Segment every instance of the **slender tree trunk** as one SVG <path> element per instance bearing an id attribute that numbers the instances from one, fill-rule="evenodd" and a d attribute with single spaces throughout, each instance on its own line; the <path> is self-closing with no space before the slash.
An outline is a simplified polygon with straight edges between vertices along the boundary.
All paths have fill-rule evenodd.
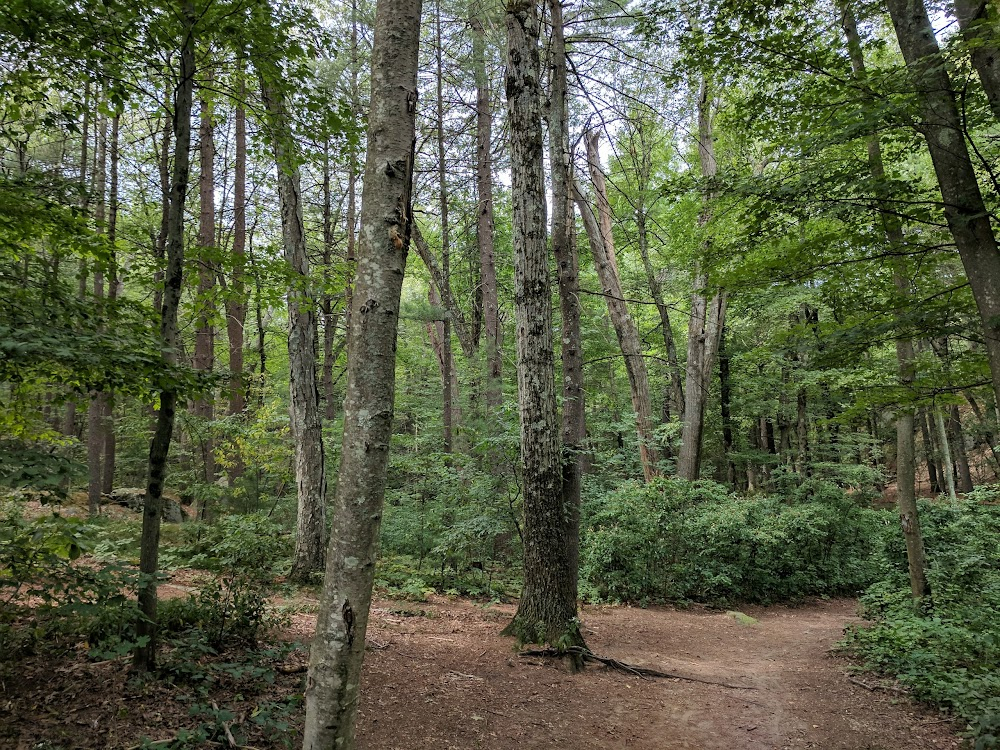
<path id="1" fill-rule="evenodd" d="M 323 325 L 323 354 L 322 375 L 324 415 L 327 421 L 332 421 L 336 415 L 333 371 L 335 362 L 334 344 L 339 316 L 334 310 L 333 296 L 328 292 L 324 292 L 322 303 Z M 323 274 L 325 283 L 329 285 L 333 259 L 333 233 L 330 156 L 330 138 L 324 140 L 322 197 L 323 203 Z"/>
<path id="2" fill-rule="evenodd" d="M 726 303 L 725 294 L 720 291 L 714 296 L 710 307 L 707 298 L 707 276 L 696 271 L 692 296 L 692 307 L 688 331 L 688 352 L 684 393 L 685 403 L 680 450 L 677 465 L 678 476 L 690 480 L 697 479 L 700 473 L 705 409 L 708 397 L 710 381 L 709 376 L 714 366 L 714 355 L 718 347 L 718 338 L 724 318 Z M 697 110 L 699 159 L 702 179 L 714 180 L 718 170 L 715 154 L 711 107 L 711 88 L 707 76 L 703 76 L 699 93 Z M 714 193 L 710 191 L 703 197 L 703 206 L 698 222 L 700 227 L 706 227 L 710 223 Z"/>
<path id="3" fill-rule="evenodd" d="M 968 46 L 972 63 L 979 77 L 990 106 L 996 118 L 1000 120 L 1000 50 L 997 43 L 997 29 L 1000 22 L 1000 14 L 994 0 L 954 0 L 954 10 L 962 34 Z"/>
<path id="4" fill-rule="evenodd" d="M 247 311 L 247 295 L 245 281 L 246 251 L 246 167 L 247 155 L 246 151 L 245 64 L 242 56 L 238 62 L 238 96 L 235 108 L 235 152 L 233 198 L 233 239 L 231 280 L 226 300 L 226 309 L 229 368 L 230 372 L 228 414 L 233 415 L 242 414 L 246 407 L 246 386 L 244 382 L 244 354 L 245 326 Z M 240 460 L 228 470 L 230 479 L 234 480 L 242 476 L 244 468 Z"/>
<path id="5" fill-rule="evenodd" d="M 886 5 L 892 18 L 900 48 L 914 82 L 921 107 L 921 131 L 926 139 L 943 199 L 945 216 L 959 253 L 983 324 L 985 343 L 991 370 L 995 397 L 1000 401 L 1000 252 L 965 140 L 963 125 L 945 61 L 942 56 L 923 0 L 887 0 Z"/>
<path id="6" fill-rule="evenodd" d="M 214 163 L 215 155 L 213 115 L 209 101 L 203 97 L 200 104 L 199 151 L 200 176 L 199 181 L 199 200 L 200 204 L 198 242 L 199 246 L 197 310 L 193 364 L 195 369 L 208 374 L 214 369 L 215 332 L 213 322 L 214 314 L 212 298 L 214 291 L 216 274 L 212 258 L 215 248 L 215 176 Z M 215 482 L 215 467 L 213 443 L 210 436 L 208 423 L 214 419 L 214 398 L 210 394 L 195 400 L 193 413 L 200 418 L 197 427 L 200 433 L 197 440 L 203 469 L 202 480 L 207 483 Z M 205 518 L 205 507 L 200 507 L 197 512 L 200 518 Z M 211 85 L 211 77 L 207 83 Z"/>
<path id="7" fill-rule="evenodd" d="M 796 472 L 803 477 L 808 477 L 811 473 L 811 454 L 809 442 L 809 431 L 807 407 L 808 403 L 808 397 L 805 388 L 801 387 L 797 391 L 796 429 L 797 445 Z"/>
<path id="8" fill-rule="evenodd" d="M 900 403 L 896 421 L 897 439 L 897 504 L 906 546 L 912 597 L 919 602 L 927 593 L 926 558 L 916 500 L 915 421 L 915 406 L 904 401 Z M 911 296 L 904 258 L 907 244 L 899 217 L 891 208 L 889 196 L 883 187 L 877 187 L 879 211 L 888 245 L 895 258 L 892 265 L 894 285 L 901 302 L 895 313 L 896 323 L 902 328 L 905 324 L 904 305 Z M 845 2 L 841 2 L 842 21 L 854 74 L 861 79 L 865 77 L 866 69 L 860 37 L 851 7 Z M 896 346 L 899 382 L 904 390 L 912 390 L 916 372 L 913 341 L 909 336 L 901 334 L 896 337 Z M 879 136 L 873 132 L 867 139 L 867 149 L 870 172 L 876 186 L 885 185 L 885 172 Z"/>
<path id="9" fill-rule="evenodd" d="M 174 160 L 170 188 L 168 217 L 165 250 L 167 262 L 161 311 L 160 340 L 164 359 L 172 365 L 177 360 L 178 329 L 177 320 L 183 277 L 184 245 L 184 206 L 188 188 L 195 65 L 194 53 L 196 17 L 192 1 L 186 0 L 183 6 L 184 29 L 177 83 L 173 105 Z M 156 641 L 158 552 L 162 506 L 162 495 L 178 394 L 171 386 L 161 391 L 155 429 L 150 449 L 148 482 L 144 505 L 140 552 L 140 579 L 138 591 L 139 618 L 135 629 L 139 644 L 134 655 L 134 666 L 143 672 L 155 668 Z"/>
<path id="10" fill-rule="evenodd" d="M 957 478 L 956 488 L 958 492 L 965 493 L 972 491 L 973 485 L 968 455 L 965 445 L 965 439 L 958 404 L 952 404 L 949 410 L 948 427 Z"/>
<path id="11" fill-rule="evenodd" d="M 937 430 L 937 435 L 939 444 L 942 463 L 942 471 L 944 475 L 946 488 L 950 499 L 954 501 L 957 497 L 954 465 L 951 458 L 951 451 L 944 418 L 941 408 L 934 407 L 934 419 Z"/>
<path id="12" fill-rule="evenodd" d="M 162 269 L 166 255 L 167 238 L 169 226 L 171 191 L 171 163 L 170 159 L 171 145 L 176 142 L 172 119 L 169 114 L 165 119 L 164 131 L 161 143 L 158 165 L 161 193 L 161 215 L 160 226 L 153 248 L 155 270 L 154 275 L 154 294 L 153 301 L 154 309 L 158 314 L 162 313 L 164 273 Z M 167 97 L 172 96 L 168 90 Z"/>
<path id="13" fill-rule="evenodd" d="M 89 188 L 87 177 L 88 154 L 89 146 L 90 106 L 90 84 L 89 80 L 85 83 L 84 102 L 81 131 L 81 144 L 78 177 L 80 196 L 79 204 L 82 211 L 86 211 L 88 202 Z M 63 433 L 68 436 L 75 436 L 77 432 L 77 400 L 72 397 L 67 401 Z M 79 272 L 80 276 L 80 293 L 82 297 L 86 289 L 84 278 L 86 271 L 82 261 Z"/>
<path id="14" fill-rule="evenodd" d="M 357 238 L 356 229 L 357 219 L 356 202 L 358 167 L 357 151 L 351 147 L 348 156 L 348 174 L 346 220 L 347 251 L 346 266 L 344 322 L 345 326 L 345 336 L 348 341 L 348 357 L 350 352 L 349 339 L 351 334 L 353 307 L 354 280 L 356 267 L 356 246 Z M 358 80 L 359 72 L 358 23 L 357 0 L 351 0 L 351 39 L 350 86 L 351 108 L 356 117 L 362 117 Z"/>
<path id="15" fill-rule="evenodd" d="M 577 571 L 571 567 L 573 562 L 571 531 L 572 522 L 563 505 L 560 427 L 557 418 L 550 280 L 546 242 L 546 202 L 544 173 L 539 50 L 540 10 L 536 0 L 513 0 L 506 5 L 507 49 L 506 89 L 511 147 L 516 340 L 524 511 L 524 583 L 517 611 L 504 633 L 524 642 L 547 642 L 561 646 L 583 643 L 578 624 L 576 595 Z"/>
<path id="16" fill-rule="evenodd" d="M 291 574 L 292 580 L 307 581 L 315 573 L 323 569 L 326 539 L 326 480 L 316 361 L 317 322 L 315 293 L 310 284 L 298 159 L 285 98 L 273 82 L 278 72 L 258 69 L 262 93 L 268 117 L 277 172 L 278 193 L 281 212 L 284 254 L 293 278 L 287 298 L 289 319 L 288 334 L 290 393 L 290 424 L 295 453 L 295 471 L 298 501 L 296 537 Z"/>
<path id="17" fill-rule="evenodd" d="M 928 419 L 927 408 L 919 410 L 918 421 L 925 453 L 925 460 L 927 468 L 931 492 L 937 494 L 942 493 L 942 485 L 939 479 L 939 474 L 937 464 L 935 460 L 935 449 L 931 437 L 931 430 L 928 424 Z"/>
<path id="18" fill-rule="evenodd" d="M 574 192 L 589 239 L 596 268 L 609 313 L 626 366 L 644 476 L 647 482 L 657 475 L 659 458 L 653 435 L 652 409 L 648 377 L 637 326 L 628 309 L 614 257 L 610 227 L 610 215 L 596 222 L 590 205 L 578 184 L 574 184 Z M 599 211 L 602 206 L 609 206 L 605 184 L 599 163 L 597 130 L 586 135 L 588 159 Z M 606 223 L 609 230 L 603 230 Z"/>
<path id="19" fill-rule="evenodd" d="M 476 350 L 472 334 L 460 309 L 450 289 L 450 284 L 446 284 L 444 271 L 435 258 L 433 252 L 419 229 L 419 225 L 415 224 L 412 228 L 412 234 L 413 244 L 429 272 L 432 284 L 436 287 L 440 300 L 450 319 L 455 334 L 466 357 L 471 358 L 475 356 Z"/>
<path id="20" fill-rule="evenodd" d="M 485 34 L 481 17 L 481 4 L 473 3 L 470 7 L 470 23 L 473 35 L 473 62 L 476 86 L 476 144 L 477 154 L 476 177 L 477 199 L 477 238 L 482 296 L 486 366 L 486 403 L 488 412 L 492 415 L 502 402 L 502 366 L 498 292 L 494 252 L 494 220 L 492 178 L 492 111 L 490 85 L 486 70 Z"/>
<path id="21" fill-rule="evenodd" d="M 304 750 L 349 750 L 353 748 L 365 638 L 369 615 L 393 414 L 396 337 L 401 291 L 412 223 L 411 194 L 415 140 L 418 50 L 421 0 L 378 0 L 374 28 L 367 161 L 364 179 L 357 278 L 349 344 L 343 442 L 329 550 L 315 638 L 313 643 L 306 692 Z"/>
<path id="22" fill-rule="evenodd" d="M 119 199 L 119 160 L 120 114 L 116 113 L 112 120 L 112 132 L 109 153 L 110 163 L 107 236 L 109 247 L 108 282 L 108 298 L 112 303 L 119 298 L 121 283 L 118 273 L 116 246 Z M 102 492 L 109 495 L 113 490 L 116 465 L 116 436 L 114 418 L 115 399 L 113 393 L 109 393 L 107 397 L 104 429 L 105 437 L 102 479 Z"/>
<path id="23" fill-rule="evenodd" d="M 737 477 L 736 466 L 732 456 L 734 449 L 734 444 L 731 413 L 730 412 L 731 391 L 730 378 L 730 361 L 726 345 L 726 329 L 723 325 L 719 340 L 719 352 L 720 402 L 722 426 L 723 450 L 727 482 L 731 488 L 737 489 Z"/>
<path id="24" fill-rule="evenodd" d="M 548 114 L 549 152 L 552 186 L 552 246 L 556 261 L 561 318 L 562 410 L 562 500 L 566 523 L 568 567 L 571 572 L 578 569 L 579 550 L 578 546 L 583 458 L 586 436 L 586 425 L 582 338 L 580 328 L 579 262 L 575 242 L 575 217 L 571 192 L 571 156 L 568 127 L 568 78 L 566 48 L 561 0 L 549 0 L 551 28 L 550 57 L 550 77 L 551 85 Z M 570 583 L 576 600 L 576 580 Z"/>
<path id="25" fill-rule="evenodd" d="M 88 507 L 90 515 L 97 515 L 100 511 L 103 482 L 103 456 L 106 439 L 106 416 L 108 409 L 107 393 L 94 391 L 91 395 L 88 407 L 88 436 L 87 441 L 88 485 Z M 106 201 L 105 197 L 107 182 L 107 147 L 108 125 L 107 117 L 103 114 L 99 117 L 96 132 L 96 166 L 94 172 L 94 188 L 95 202 L 94 219 L 99 232 L 106 235 Z M 105 294 L 104 273 L 100 268 L 95 268 L 93 276 L 93 293 L 96 304 L 101 305 Z"/>
<path id="26" fill-rule="evenodd" d="M 443 59 L 443 37 L 441 23 L 441 0 L 437 0 L 435 22 L 437 36 L 436 55 L 436 99 L 439 201 L 441 240 L 442 292 L 449 292 L 444 297 L 450 297 L 450 232 L 448 208 L 448 194 L 444 124 Z M 455 416 L 453 403 L 458 394 L 453 390 L 453 368 L 451 324 L 450 315 L 445 315 L 441 325 L 442 347 L 441 361 L 443 388 L 443 448 L 445 453 L 451 453 L 453 449 Z"/>

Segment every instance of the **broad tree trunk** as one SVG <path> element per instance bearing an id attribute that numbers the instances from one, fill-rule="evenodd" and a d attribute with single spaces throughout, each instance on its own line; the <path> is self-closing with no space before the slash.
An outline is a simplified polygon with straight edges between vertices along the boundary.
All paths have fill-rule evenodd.
<path id="1" fill-rule="evenodd" d="M 637 327 L 628 309 L 617 268 L 610 229 L 610 216 L 597 222 L 591 207 L 578 183 L 574 183 L 574 192 L 588 236 L 595 265 L 609 313 L 624 360 L 629 379 L 631 399 L 635 417 L 641 462 L 645 480 L 649 481 L 658 474 L 659 455 L 654 441 L 652 411 L 648 376 Z M 608 205 L 607 195 L 598 155 L 598 131 L 592 131 L 585 136 L 588 158 L 599 211 L 603 205 Z M 603 230 L 606 222 L 608 230 Z"/>
<path id="2" fill-rule="evenodd" d="M 197 19 L 192 1 L 186 0 L 182 8 L 184 25 L 177 84 L 173 99 L 174 159 L 170 187 L 165 249 L 167 262 L 161 311 L 160 341 L 164 359 L 171 364 L 177 363 L 178 314 L 183 278 L 184 244 L 184 207 L 189 181 L 191 130 L 195 69 L 194 48 L 194 32 Z M 155 668 L 156 640 L 158 551 L 162 505 L 162 494 L 177 402 L 177 391 L 168 386 L 161 391 L 155 429 L 150 448 L 148 477 L 140 545 L 140 580 L 138 590 L 139 617 L 136 627 L 138 646 L 134 654 L 133 666 L 142 672 Z"/>
<path id="3" fill-rule="evenodd" d="M 267 112 L 276 167 L 285 260 L 290 268 L 292 280 L 287 297 L 289 321 L 288 338 L 290 393 L 290 426 L 295 452 L 295 471 L 298 501 L 295 547 L 290 577 L 294 580 L 307 581 L 315 573 L 323 569 L 326 540 L 326 489 L 325 462 L 316 368 L 317 310 L 315 292 L 309 283 L 309 267 L 304 226 L 298 158 L 285 96 L 275 85 L 277 71 L 263 69 L 257 62 L 262 94 Z"/>
<path id="4" fill-rule="evenodd" d="M 199 151 L 200 176 L 199 181 L 199 219 L 198 242 L 199 247 L 197 308 L 193 367 L 198 371 L 208 373 L 214 369 L 215 332 L 213 323 L 214 313 L 212 297 L 215 286 L 216 273 L 211 258 L 215 248 L 215 175 L 214 164 L 215 154 L 213 117 L 209 101 L 203 97 L 200 104 Z M 208 432 L 209 424 L 214 418 L 214 397 L 210 394 L 195 400 L 193 411 L 199 419 L 197 441 L 202 463 L 203 472 L 202 479 L 207 483 L 214 483 L 216 475 L 213 444 Z M 206 509 L 200 506 L 197 514 L 204 519 Z M 206 85 L 212 85 L 210 76 Z"/>
<path id="5" fill-rule="evenodd" d="M 363 187 L 358 266 L 348 347 L 348 366 L 341 461 L 326 570 L 305 695 L 306 709 L 304 750 L 353 749 L 365 639 L 369 615 L 393 415 L 396 339 L 400 297 L 412 223 L 411 198 L 415 136 L 420 0 L 378 0 L 375 17 L 367 159 Z"/>
<path id="6" fill-rule="evenodd" d="M 546 200 L 544 175 L 539 50 L 540 10 L 536 0 L 512 0 L 506 7 L 507 47 L 506 89 L 511 148 L 516 339 L 524 513 L 524 584 L 517 611 L 504 633 L 524 642 L 546 642 L 563 646 L 582 643 L 577 616 L 577 572 L 573 567 L 571 520 L 563 507 L 560 429 L 557 416 L 550 278 L 547 254 Z"/>
<path id="7" fill-rule="evenodd" d="M 912 598 L 919 602 L 928 592 L 925 552 L 916 500 L 915 424 L 915 406 L 905 402 L 900 403 L 896 421 L 897 441 L 897 505 L 906 546 Z M 882 186 L 886 184 L 884 165 L 879 135 L 874 132 L 867 137 L 867 150 L 870 174 L 876 187 L 879 210 L 887 243 L 894 258 L 892 264 L 894 285 L 901 302 L 893 314 L 901 329 L 905 324 L 904 304 L 911 298 L 910 283 L 906 272 L 905 261 L 907 245 L 899 215 L 891 209 L 890 197 Z M 854 74 L 863 79 L 866 74 L 865 60 L 855 18 L 848 2 L 841 2 L 842 21 Z M 899 383 L 906 392 L 912 390 L 916 372 L 913 340 L 902 333 L 896 337 L 897 364 Z"/>
<path id="8" fill-rule="evenodd" d="M 968 46 L 972 63 L 979 77 L 990 106 L 995 116 L 1000 120 L 1000 50 L 997 43 L 997 29 L 1000 22 L 1000 13 L 994 0 L 954 0 L 954 11 L 962 34 Z"/>
<path id="9" fill-rule="evenodd" d="M 492 415 L 502 402 L 502 364 L 498 293 L 494 249 L 494 218 L 492 180 L 492 113 L 490 83 L 486 71 L 485 48 L 485 34 L 481 17 L 482 5 L 473 2 L 470 6 L 470 24 L 473 36 L 472 44 L 476 89 L 476 137 L 477 239 L 484 327 L 484 343 L 486 363 L 486 403 L 488 412 Z"/>
<path id="10" fill-rule="evenodd" d="M 983 324 L 985 344 L 991 369 L 994 393 L 1000 403 L 1000 252 L 965 140 L 963 125 L 945 61 L 942 56 L 923 0 L 886 0 L 902 54 L 913 80 L 921 107 L 921 131 L 926 139 L 943 200 L 945 216 L 959 253 Z"/>
<path id="11" fill-rule="evenodd" d="M 568 566 L 571 572 L 578 569 L 578 548 L 581 489 L 586 430 L 583 352 L 580 323 L 579 263 L 575 241 L 575 217 L 571 192 L 571 156 L 568 127 L 568 75 L 561 0 L 549 0 L 551 26 L 550 57 L 550 77 L 551 85 L 548 116 L 549 147 L 552 187 L 552 246 L 556 261 L 561 318 L 562 410 L 562 501 L 566 522 Z M 572 584 L 575 597 L 575 580 Z"/>

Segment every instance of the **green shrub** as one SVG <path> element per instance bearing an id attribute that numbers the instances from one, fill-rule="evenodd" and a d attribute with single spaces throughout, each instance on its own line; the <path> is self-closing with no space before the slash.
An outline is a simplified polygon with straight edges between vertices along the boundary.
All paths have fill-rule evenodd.
<path id="1" fill-rule="evenodd" d="M 888 522 L 885 515 L 859 506 L 839 489 L 828 485 L 812 489 L 821 499 L 805 499 L 790 504 L 771 497 L 731 495 L 721 484 L 662 478 L 645 485 L 628 485 L 585 505 L 581 557 L 582 591 L 592 599 L 637 602 L 683 600 L 722 603 L 737 601 L 773 602 L 810 596 L 855 593 L 874 580 L 881 567 L 881 540 Z"/>
<path id="2" fill-rule="evenodd" d="M 977 748 L 1000 748 L 997 738 L 1000 713 L 1000 508 L 996 507 L 997 488 L 981 488 L 959 502 L 920 503 L 920 512 L 926 547 L 931 597 L 918 612 L 910 597 L 904 553 L 893 556 L 894 567 L 862 597 L 863 613 L 873 624 L 851 630 L 844 644 L 862 659 L 867 668 L 897 677 L 917 698 L 946 708 L 970 722 Z"/>

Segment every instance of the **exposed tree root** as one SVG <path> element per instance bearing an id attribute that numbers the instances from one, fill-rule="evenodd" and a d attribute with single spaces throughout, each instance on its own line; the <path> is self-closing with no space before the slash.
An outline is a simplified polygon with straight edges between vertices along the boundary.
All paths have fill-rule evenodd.
<path id="1" fill-rule="evenodd" d="M 553 658 L 570 656 L 585 663 L 600 663 L 614 670 L 637 676 L 641 678 L 658 678 L 675 679 L 720 686 L 732 689 L 747 690 L 757 690 L 752 686 L 738 685 L 690 676 L 666 672 L 630 664 L 612 658 L 599 656 L 584 647 L 572 646 L 561 650 L 552 648 L 530 650 L 519 652 L 519 656 L 523 657 L 536 656 Z"/>

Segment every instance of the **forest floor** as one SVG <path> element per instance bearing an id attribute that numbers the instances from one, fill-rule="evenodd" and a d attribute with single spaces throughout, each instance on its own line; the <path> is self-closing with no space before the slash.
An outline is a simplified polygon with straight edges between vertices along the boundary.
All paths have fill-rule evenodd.
<path id="1" fill-rule="evenodd" d="M 637 665 L 705 680 L 645 679 L 597 666 L 570 675 L 558 660 L 518 656 L 500 632 L 514 608 L 434 597 L 426 603 L 377 600 L 373 608 L 360 709 L 359 746 L 368 750 L 530 750 L 536 748 L 690 750 L 740 749 L 909 750 L 961 747 L 949 721 L 914 704 L 899 689 L 868 676 L 854 677 L 849 661 L 831 651 L 846 626 L 857 621 L 854 600 L 813 601 L 802 606 L 745 607 L 740 611 L 754 620 L 707 608 L 586 607 L 582 614 L 585 637 L 593 652 Z M 136 687 L 123 660 L 92 664 L 81 655 L 76 659 L 30 656 L 0 686 L 0 748 L 139 748 L 143 738 L 165 742 L 194 723 L 190 690 L 156 682 Z M 228 706 L 233 713 L 207 747 L 295 747 L 302 705 L 289 717 L 292 727 L 268 738 L 252 730 L 239 734 L 265 702 L 302 693 L 304 673 L 288 669 L 256 695 L 236 693 L 202 696 L 197 702 Z M 297 595 L 283 639 L 306 641 L 314 625 L 315 599 Z M 162 589 L 163 596 L 185 595 L 193 582 L 182 574 Z"/>

